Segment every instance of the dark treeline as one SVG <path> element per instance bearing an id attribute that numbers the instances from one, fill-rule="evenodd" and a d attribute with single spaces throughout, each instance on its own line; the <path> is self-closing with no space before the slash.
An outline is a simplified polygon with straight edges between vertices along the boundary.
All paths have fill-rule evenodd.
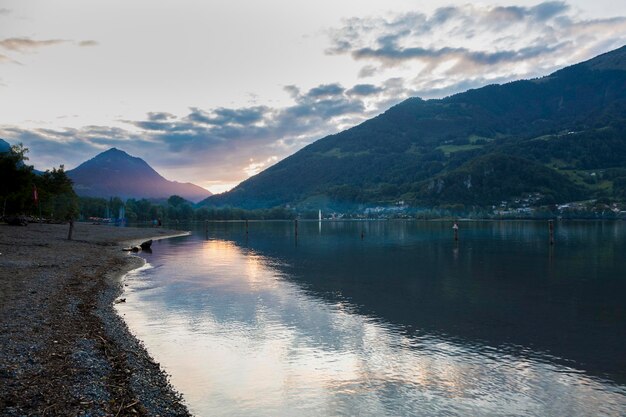
<path id="1" fill-rule="evenodd" d="M 12 146 L 7 152 L 0 152 L 0 200 L 2 217 L 18 215 L 26 215 L 36 217 L 42 216 L 49 219 L 60 220 L 68 220 L 77 218 L 79 214 L 78 198 L 72 187 L 72 182 L 66 174 L 63 165 L 39 174 L 34 172 L 33 167 L 26 164 L 28 149 L 19 144 Z"/>
<path id="2" fill-rule="evenodd" d="M 230 207 L 196 207 L 190 202 L 179 196 L 173 195 L 165 201 L 156 201 L 144 199 L 129 199 L 125 202 L 118 197 L 108 198 L 79 197 L 80 217 L 85 220 L 96 218 L 105 218 L 118 219 L 122 213 L 125 219 L 132 222 L 177 221 L 236 220 L 270 220 L 293 219 L 298 216 L 295 211 L 285 208 L 278 208 L 254 210 L 248 210 Z M 306 213 L 311 216 L 317 213 Z"/>
<path id="3" fill-rule="evenodd" d="M 272 208 L 247 209 L 227 206 L 219 207 L 194 204 L 176 195 L 163 200 L 129 199 L 125 201 L 118 197 L 105 198 L 79 197 L 74 192 L 71 179 L 66 175 L 63 166 L 42 173 L 34 172 L 33 167 L 26 164 L 28 150 L 19 144 L 0 154 L 0 214 L 6 218 L 17 215 L 23 215 L 55 220 L 79 219 L 87 221 L 97 219 L 126 220 L 132 222 L 231 220 L 269 220 L 318 219 L 317 204 L 311 204 L 307 207 L 291 207 L 284 205 Z M 326 217 L 348 219 L 352 218 L 429 219 L 460 217 L 488 219 L 499 218 L 624 218 L 624 204 L 615 204 L 617 200 L 606 197 L 570 205 L 564 209 L 557 209 L 554 199 L 547 201 L 544 195 L 533 210 L 522 209 L 511 202 L 504 209 L 465 204 L 447 204 L 416 206 L 409 205 L 401 207 L 390 205 L 374 207 L 363 204 L 344 205 L 333 209 L 324 205 Z M 623 167 L 609 168 L 595 177 L 601 176 L 626 187 L 626 171 Z M 461 196 L 468 190 L 460 189 L 455 195 Z M 497 184 L 488 184 L 487 189 L 497 189 Z M 474 180 L 474 189 L 478 189 L 481 182 Z"/>

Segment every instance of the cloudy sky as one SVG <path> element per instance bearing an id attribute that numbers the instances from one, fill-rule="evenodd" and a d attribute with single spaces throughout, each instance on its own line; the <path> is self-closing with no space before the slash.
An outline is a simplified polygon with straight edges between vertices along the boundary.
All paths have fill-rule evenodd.
<path id="1" fill-rule="evenodd" d="M 312 2 L 288 0 L 161 0 L 56 0 L 0 0 L 0 138 L 30 147 L 30 161 L 40 170 L 64 164 L 67 170 L 113 146 L 146 160 L 168 179 L 193 182 L 219 193 L 327 134 L 338 132 L 377 114 L 408 97 L 438 98 L 483 85 L 540 76 L 626 44 L 626 1 L 607 0 L 535 1 L 514 0 L 485 2 L 412 0 L 319 0 Z"/>

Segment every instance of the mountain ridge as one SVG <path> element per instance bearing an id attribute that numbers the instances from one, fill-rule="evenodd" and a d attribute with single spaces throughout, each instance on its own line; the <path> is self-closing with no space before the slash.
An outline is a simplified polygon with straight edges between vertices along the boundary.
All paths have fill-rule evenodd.
<path id="1" fill-rule="evenodd" d="M 541 193 L 548 202 L 564 202 L 572 198 L 619 197 L 625 193 L 614 179 L 601 177 L 606 170 L 626 168 L 626 113 L 626 46 L 587 61 L 564 68 L 542 78 L 515 81 L 500 85 L 489 85 L 440 99 L 427 100 L 409 98 L 379 115 L 345 131 L 320 139 L 242 183 L 229 192 L 210 197 L 199 204 L 220 206 L 227 205 L 248 208 L 261 208 L 285 205 L 303 205 L 319 196 L 338 203 L 365 204 L 384 204 L 399 200 L 407 201 L 412 205 L 435 205 L 448 204 L 487 205 L 515 197 L 520 193 Z M 466 180 L 458 172 L 475 172 L 479 164 L 471 165 L 473 159 L 491 155 L 486 161 L 501 169 L 498 174 L 506 177 L 497 194 L 485 189 L 455 196 L 444 190 Z M 436 193 L 428 186 L 434 181 L 444 182 Z M 549 178 L 549 187 L 541 184 L 539 178 Z M 602 156 L 594 159 L 589 151 Z M 523 164 L 511 157 L 523 159 Z"/>

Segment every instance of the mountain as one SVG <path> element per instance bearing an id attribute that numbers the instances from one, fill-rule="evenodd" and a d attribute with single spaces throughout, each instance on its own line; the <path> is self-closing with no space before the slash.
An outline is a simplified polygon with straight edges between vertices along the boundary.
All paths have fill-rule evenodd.
<path id="1" fill-rule="evenodd" d="M 140 158 L 131 156 L 122 150 L 112 148 L 83 163 L 76 168 L 67 172 L 68 176 L 73 180 L 76 193 L 80 196 L 99 197 L 107 198 L 113 196 L 124 198 L 166 198 L 172 195 L 178 195 L 190 201 L 197 202 L 211 195 L 206 189 L 190 183 L 182 183 L 167 180 L 159 174 L 144 161 Z"/>
<path id="2" fill-rule="evenodd" d="M 0 153 L 5 153 L 10 151 L 11 147 L 11 146 L 9 143 L 2 139 L 0 139 Z"/>
<path id="3" fill-rule="evenodd" d="M 413 205 L 431 206 L 453 204 L 486 206 L 532 193 L 540 195 L 543 202 L 552 203 L 595 197 L 626 198 L 626 46 L 588 61 L 565 68 L 543 78 L 487 86 L 441 99 L 426 100 L 411 98 L 391 108 L 382 114 L 348 130 L 320 139 L 242 183 L 229 192 L 209 197 L 201 205 L 228 205 L 246 208 L 270 207 L 288 204 L 314 208 L 321 205 L 356 204 L 387 204 L 401 200 Z"/>

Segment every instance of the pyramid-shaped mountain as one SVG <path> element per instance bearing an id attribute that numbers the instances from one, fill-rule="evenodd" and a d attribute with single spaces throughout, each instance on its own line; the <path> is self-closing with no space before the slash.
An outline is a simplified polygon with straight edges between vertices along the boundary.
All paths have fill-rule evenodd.
<path id="1" fill-rule="evenodd" d="M 112 148 L 83 163 L 76 168 L 67 172 L 68 176 L 73 180 L 76 193 L 81 196 L 109 198 L 115 196 L 125 199 L 130 198 L 143 198 L 154 199 L 167 198 L 172 195 L 178 195 L 190 201 L 197 202 L 211 195 L 209 191 L 191 183 L 182 183 L 167 180 L 159 174 L 141 158 L 134 157 L 119 149 Z"/>
<path id="2" fill-rule="evenodd" d="M 423 206 L 462 204 L 466 206 L 486 206 L 530 194 L 537 196 L 546 204 L 598 197 L 626 198 L 626 46 L 582 63 L 568 67 L 542 78 L 487 86 L 441 99 L 426 100 L 411 98 L 393 107 L 384 113 L 348 130 L 323 138 L 240 184 L 229 192 L 208 198 L 203 204 L 236 206 L 248 208 L 277 206 L 287 204 L 313 208 L 336 204 L 389 204 L 402 200 L 409 204 Z"/>

